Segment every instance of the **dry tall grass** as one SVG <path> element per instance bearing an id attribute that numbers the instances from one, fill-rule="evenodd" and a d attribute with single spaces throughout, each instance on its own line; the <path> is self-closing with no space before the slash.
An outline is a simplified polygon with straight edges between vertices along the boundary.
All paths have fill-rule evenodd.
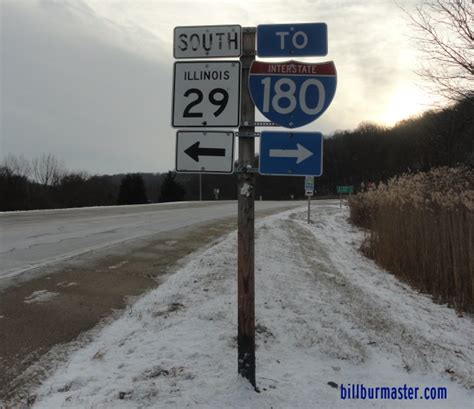
<path id="1" fill-rule="evenodd" d="M 426 173 L 397 177 L 371 191 L 353 196 L 349 199 L 351 219 L 355 224 L 369 229 L 369 234 L 363 250 L 383 267 L 405 280 L 423 292 L 432 294 L 436 301 L 450 304 L 460 311 L 474 312 L 474 171 L 464 167 L 459 168 L 438 168 Z"/>

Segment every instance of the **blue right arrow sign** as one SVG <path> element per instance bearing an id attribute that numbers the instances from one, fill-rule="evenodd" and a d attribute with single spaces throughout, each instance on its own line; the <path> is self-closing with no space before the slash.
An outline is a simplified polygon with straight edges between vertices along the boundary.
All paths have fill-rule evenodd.
<path id="1" fill-rule="evenodd" d="M 260 140 L 260 149 L 259 174 L 270 175 L 295 176 L 322 176 L 323 138 L 321 133 L 307 132 L 262 132 Z"/>

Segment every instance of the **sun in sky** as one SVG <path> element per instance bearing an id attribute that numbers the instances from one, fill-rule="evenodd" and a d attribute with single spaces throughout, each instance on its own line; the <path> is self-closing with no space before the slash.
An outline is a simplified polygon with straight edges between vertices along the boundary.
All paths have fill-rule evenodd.
<path id="1" fill-rule="evenodd" d="M 410 86 L 403 86 L 395 90 L 386 100 L 386 104 L 382 107 L 382 111 L 380 116 L 379 121 L 388 126 L 392 126 L 400 121 L 419 114 L 431 107 L 432 102 L 427 95 L 414 85 Z"/>

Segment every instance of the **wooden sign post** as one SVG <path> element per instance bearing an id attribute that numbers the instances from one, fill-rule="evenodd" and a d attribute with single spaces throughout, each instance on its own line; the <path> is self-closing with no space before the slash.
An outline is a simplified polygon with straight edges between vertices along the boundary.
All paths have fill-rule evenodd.
<path id="1" fill-rule="evenodd" d="M 255 291 L 254 268 L 254 218 L 255 175 L 253 171 L 255 158 L 255 146 L 254 137 L 239 137 L 239 165 L 238 188 L 238 371 L 240 375 L 248 379 L 252 386 L 256 389 L 255 336 Z M 242 28 L 242 55 L 240 59 L 242 67 L 241 108 L 241 125 L 239 129 L 239 135 L 252 134 L 255 130 L 254 126 L 255 118 L 255 108 L 249 93 L 248 84 L 250 66 L 255 59 L 255 46 L 256 28 Z"/>

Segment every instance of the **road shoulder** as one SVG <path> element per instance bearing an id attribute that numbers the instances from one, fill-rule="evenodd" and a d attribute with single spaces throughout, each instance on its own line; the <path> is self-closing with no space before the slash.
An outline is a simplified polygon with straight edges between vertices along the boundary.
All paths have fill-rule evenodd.
<path id="1" fill-rule="evenodd" d="M 25 386 L 42 378 L 50 369 L 50 365 L 44 358 L 38 366 L 40 360 L 53 346 L 69 343 L 85 332 L 90 330 L 115 311 L 124 309 L 133 298 L 157 286 L 180 265 L 180 261 L 189 254 L 209 245 L 223 234 L 235 228 L 235 222 L 233 217 L 158 234 L 154 237 L 136 241 L 72 259 L 44 268 L 39 277 L 5 289 L 0 294 L 0 398 L 7 399 L 19 393 L 28 394 Z M 55 356 L 61 355 L 56 347 Z"/>

